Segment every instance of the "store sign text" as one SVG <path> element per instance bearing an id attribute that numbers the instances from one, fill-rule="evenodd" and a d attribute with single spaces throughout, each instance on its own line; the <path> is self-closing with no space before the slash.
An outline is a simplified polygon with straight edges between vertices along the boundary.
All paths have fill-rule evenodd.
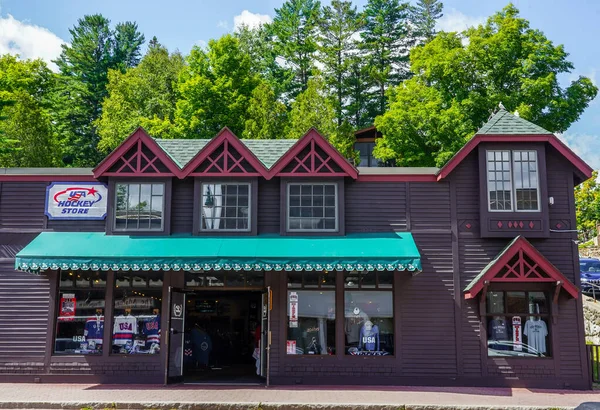
<path id="1" fill-rule="evenodd" d="M 71 183 L 54 183 L 47 187 L 46 198 L 46 214 L 49 219 L 74 219 L 101 220 L 106 217 L 108 193 L 106 185 L 94 182 L 88 183 L 73 182 Z"/>

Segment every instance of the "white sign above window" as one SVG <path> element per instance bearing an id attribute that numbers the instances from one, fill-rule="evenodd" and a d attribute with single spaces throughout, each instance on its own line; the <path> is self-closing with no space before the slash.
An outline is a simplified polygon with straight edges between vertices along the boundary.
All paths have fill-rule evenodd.
<path id="1" fill-rule="evenodd" d="M 107 209 L 108 190 L 106 185 L 98 182 L 89 182 L 83 183 L 79 182 L 65 183 L 60 182 L 49 185 L 46 190 L 46 202 L 45 213 L 48 218 L 54 220 L 101 220 L 106 217 Z"/>

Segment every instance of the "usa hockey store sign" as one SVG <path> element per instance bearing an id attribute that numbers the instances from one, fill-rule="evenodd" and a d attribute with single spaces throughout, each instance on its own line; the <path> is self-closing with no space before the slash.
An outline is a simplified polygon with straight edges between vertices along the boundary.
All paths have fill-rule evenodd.
<path id="1" fill-rule="evenodd" d="M 107 186 L 101 183 L 94 182 L 90 183 L 84 183 L 75 182 L 71 183 L 54 183 L 48 186 L 46 191 L 46 207 L 45 214 L 50 219 L 77 220 L 101 220 L 106 218 L 108 198 Z"/>

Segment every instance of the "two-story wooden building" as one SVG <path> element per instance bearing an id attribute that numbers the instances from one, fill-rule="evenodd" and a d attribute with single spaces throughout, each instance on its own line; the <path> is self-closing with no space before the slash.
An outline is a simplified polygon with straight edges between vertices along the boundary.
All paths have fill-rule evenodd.
<path id="1" fill-rule="evenodd" d="M 444 168 L 354 167 L 313 129 L 299 140 L 241 140 L 226 129 L 210 140 L 158 140 L 138 129 L 94 169 L 5 169 L 0 174 L 0 381 L 159 383 L 176 381 L 289 384 L 522 386 L 588 389 L 591 385 L 585 347 L 578 271 L 574 187 L 591 176 L 592 170 L 552 133 L 500 109 Z"/>

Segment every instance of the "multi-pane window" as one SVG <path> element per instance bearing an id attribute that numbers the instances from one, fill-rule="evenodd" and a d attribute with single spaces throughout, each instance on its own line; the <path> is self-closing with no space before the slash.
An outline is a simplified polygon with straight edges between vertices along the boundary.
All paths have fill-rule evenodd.
<path id="1" fill-rule="evenodd" d="M 362 272 L 353 271 L 344 273 L 344 286 L 346 290 L 344 294 L 344 317 L 345 355 L 362 356 L 366 355 L 377 356 L 394 355 L 394 323 L 393 294 L 391 290 L 393 286 L 393 272 L 382 271 Z"/>
<path id="2" fill-rule="evenodd" d="M 75 272 L 64 270 L 60 274 L 59 293 L 54 350 L 54 354 L 101 354 L 103 349 L 106 272 Z"/>
<path id="3" fill-rule="evenodd" d="M 120 231 L 159 231 L 163 230 L 164 214 L 164 197 L 165 183 L 116 183 L 116 201 L 115 222 L 114 229 Z"/>
<path id="4" fill-rule="evenodd" d="M 287 226 L 287 231 L 337 231 L 338 227 L 337 190 L 337 185 L 334 183 L 311 184 L 291 183 L 287 186 L 288 191 Z"/>
<path id="5" fill-rule="evenodd" d="M 377 167 L 381 165 L 381 161 L 377 159 L 373 156 L 373 151 L 375 147 L 376 143 L 374 142 L 355 142 L 355 149 L 359 151 L 360 161 L 358 166 L 363 167 Z"/>
<path id="6" fill-rule="evenodd" d="M 250 206 L 251 202 L 250 193 L 250 183 L 202 183 L 201 214 L 200 222 L 202 231 L 249 231 L 251 213 Z"/>
<path id="7" fill-rule="evenodd" d="M 546 357 L 551 355 L 550 332 L 550 321 L 549 300 L 545 292 L 505 291 L 489 291 L 487 295 L 487 322 L 488 356 Z"/>
<path id="8" fill-rule="evenodd" d="M 505 150 L 501 151 L 487 151 L 487 183 L 489 207 L 490 211 L 539 211 L 539 184 L 537 158 L 537 153 L 533 150 L 510 151 Z"/>
<path id="9" fill-rule="evenodd" d="M 334 355 L 335 351 L 335 272 L 289 272 L 288 277 L 287 308 L 287 325 L 286 354 L 291 355 Z"/>

